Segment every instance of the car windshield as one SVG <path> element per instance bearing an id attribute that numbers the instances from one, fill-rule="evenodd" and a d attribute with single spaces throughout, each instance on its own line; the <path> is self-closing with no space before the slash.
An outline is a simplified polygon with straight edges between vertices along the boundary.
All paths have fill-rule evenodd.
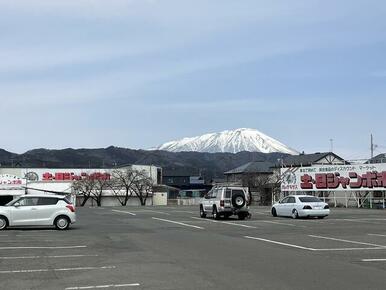
<path id="1" fill-rule="evenodd" d="M 302 202 L 312 203 L 313 202 L 321 202 L 321 200 L 319 198 L 311 196 L 306 196 L 308 197 L 299 197 L 299 200 Z"/>

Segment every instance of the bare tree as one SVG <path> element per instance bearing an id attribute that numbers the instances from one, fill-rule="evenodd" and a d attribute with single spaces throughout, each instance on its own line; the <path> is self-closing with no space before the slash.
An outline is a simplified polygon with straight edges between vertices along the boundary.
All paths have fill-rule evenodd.
<path id="1" fill-rule="evenodd" d="M 78 180 L 75 181 L 72 186 L 72 190 L 74 191 L 77 196 L 81 196 L 84 198 L 83 199 L 80 205 L 81 206 L 83 207 L 91 197 L 96 185 L 95 180 L 87 178 L 86 179 L 82 179 Z"/>
<path id="2" fill-rule="evenodd" d="M 252 192 L 256 190 L 259 194 L 260 198 L 260 204 L 265 204 L 267 200 L 268 200 L 272 197 L 270 195 L 268 198 L 267 188 L 270 188 L 270 174 L 257 174 L 253 173 L 255 174 L 244 174 L 242 178 L 242 182 L 243 186 L 247 186 L 249 190 L 250 194 L 250 198 L 252 198 Z"/>
<path id="3" fill-rule="evenodd" d="M 145 172 L 137 172 L 139 173 L 137 177 L 134 180 L 132 189 L 135 194 L 139 199 L 142 206 L 145 206 L 147 198 L 152 194 L 153 187 L 153 183 L 151 177 L 147 176 Z"/>
<path id="4" fill-rule="evenodd" d="M 103 191 L 107 188 L 110 182 L 110 176 L 101 174 L 92 174 L 74 182 L 72 186 L 72 190 L 79 196 L 79 195 L 83 197 L 81 204 L 83 207 L 87 202 L 90 198 L 96 202 L 97 206 L 101 206 L 102 195 Z"/>
<path id="5" fill-rule="evenodd" d="M 241 178 L 241 182 L 243 186 L 248 187 L 250 193 L 250 197 L 252 201 L 252 192 L 259 192 L 259 203 L 262 205 L 269 205 L 273 199 L 280 190 L 281 181 L 280 172 L 275 171 L 272 173 L 253 173 L 243 174 Z"/>
<path id="6" fill-rule="evenodd" d="M 102 206 L 101 205 L 103 191 L 107 189 L 111 180 L 104 178 L 95 178 L 94 181 L 95 185 L 92 191 L 91 192 L 91 198 L 96 202 L 98 207 Z"/>
<path id="7" fill-rule="evenodd" d="M 272 203 L 275 201 L 279 200 L 281 192 L 281 188 L 282 178 L 283 178 L 281 174 L 280 170 L 274 170 L 272 175 L 271 177 L 272 195 L 271 201 Z"/>
<path id="8" fill-rule="evenodd" d="M 124 170 L 114 170 L 112 173 L 112 179 L 108 187 L 112 191 L 114 195 L 122 206 L 126 206 L 129 199 L 132 196 L 134 184 L 139 177 L 140 179 L 142 175 L 139 171 L 131 169 L 126 169 Z"/>

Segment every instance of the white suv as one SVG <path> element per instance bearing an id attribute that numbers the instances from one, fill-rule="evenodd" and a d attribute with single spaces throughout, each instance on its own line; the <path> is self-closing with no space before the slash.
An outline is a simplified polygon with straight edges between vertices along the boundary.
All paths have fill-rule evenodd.
<path id="1" fill-rule="evenodd" d="M 233 215 L 237 215 L 239 219 L 243 220 L 247 217 L 250 217 L 249 208 L 249 199 L 248 188 L 244 187 L 228 186 L 216 186 L 207 194 L 201 202 L 200 207 L 200 217 L 205 218 L 208 213 L 212 215 L 214 219 L 218 219 L 221 216 L 227 218 Z"/>
<path id="2" fill-rule="evenodd" d="M 59 230 L 64 230 L 68 228 L 70 224 L 76 222 L 75 206 L 64 196 L 42 194 L 40 195 L 24 195 L 12 201 L 4 206 L 0 206 L 0 230 L 4 230 L 9 226 L 54 226 Z"/>

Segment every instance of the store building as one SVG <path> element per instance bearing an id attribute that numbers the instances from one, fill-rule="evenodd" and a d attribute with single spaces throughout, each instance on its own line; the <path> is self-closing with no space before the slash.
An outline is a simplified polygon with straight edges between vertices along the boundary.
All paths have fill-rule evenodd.
<path id="1" fill-rule="evenodd" d="M 350 164 L 334 154 L 325 152 L 326 156 L 316 162 L 306 163 L 302 160 L 295 165 L 290 165 L 284 161 L 285 166 L 281 166 L 281 197 L 290 194 L 307 194 L 316 196 L 333 206 L 338 207 L 355 207 L 382 208 L 386 208 L 386 154 L 381 154 L 362 164 Z"/>
<path id="2" fill-rule="evenodd" d="M 67 195 L 72 196 L 74 203 L 75 201 L 76 192 L 73 192 L 73 183 L 77 180 L 89 177 L 110 179 L 111 175 L 114 170 L 124 170 L 129 168 L 135 170 L 143 172 L 151 179 L 154 186 L 158 185 L 162 183 L 162 168 L 156 166 L 140 165 L 131 165 L 118 168 L 85 168 L 81 169 L 67 168 L 8 168 L 0 167 L 0 205 L 3 205 L 20 195 L 38 193 L 46 193 Z M 120 205 L 116 198 L 112 193 L 107 190 L 103 194 L 103 205 L 109 206 Z M 158 192 L 153 192 L 151 200 L 149 200 L 149 204 L 154 204 L 153 199 L 157 201 L 161 204 L 165 204 L 167 199 L 164 193 L 160 193 L 158 197 Z M 134 196 L 129 204 L 135 205 L 139 203 Z"/>

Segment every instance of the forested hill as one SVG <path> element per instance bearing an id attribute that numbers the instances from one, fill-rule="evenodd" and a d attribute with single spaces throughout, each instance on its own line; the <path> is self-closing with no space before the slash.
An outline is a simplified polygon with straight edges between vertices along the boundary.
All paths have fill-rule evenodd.
<path id="1" fill-rule="evenodd" d="M 271 161 L 275 162 L 280 158 L 288 155 L 281 153 L 239 152 L 235 154 L 231 153 L 210 153 L 188 152 L 178 152 L 135 150 L 111 146 L 107 148 L 91 149 L 70 149 L 72 148 L 58 150 L 38 149 L 32 150 L 22 154 L 16 154 L 0 149 L 0 163 L 2 167 L 27 167 L 31 168 L 38 167 L 61 168 L 108 168 L 130 164 L 154 165 L 162 167 L 166 169 L 177 169 L 182 168 L 197 172 L 200 172 L 209 178 L 216 177 L 222 177 L 224 172 L 232 169 L 252 161 Z"/>

